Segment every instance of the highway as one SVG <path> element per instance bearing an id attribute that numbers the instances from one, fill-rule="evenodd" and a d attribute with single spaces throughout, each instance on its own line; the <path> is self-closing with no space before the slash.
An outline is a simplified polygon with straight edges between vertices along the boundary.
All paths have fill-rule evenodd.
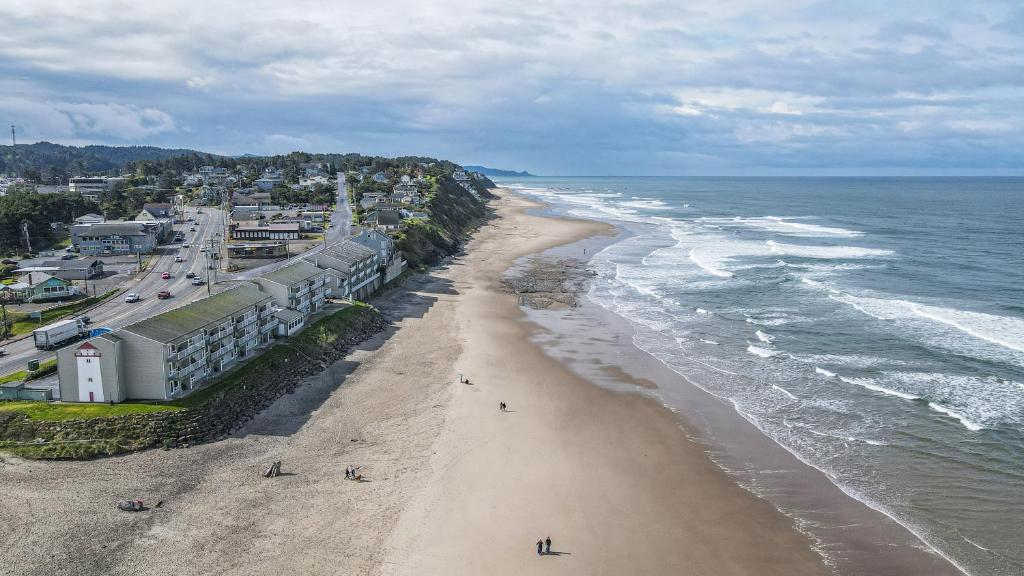
<path id="1" fill-rule="evenodd" d="M 190 232 L 191 222 L 175 226 L 175 231 L 184 230 L 185 242 L 161 245 L 152 256 L 146 273 L 122 285 L 123 292 L 83 314 L 91 318 L 90 328 L 107 327 L 116 329 L 208 295 L 208 285 L 193 286 L 185 274 L 192 272 L 206 279 L 208 260 L 200 250 L 211 238 L 222 239 L 215 234 L 222 234 L 221 210 L 214 208 L 203 208 L 203 214 L 196 214 L 195 208 L 186 208 L 186 217 L 196 217 L 195 232 Z M 43 360 L 54 356 L 54 352 L 36 349 L 31 335 L 25 339 L 4 345 L 7 353 L 0 358 L 0 375 L 26 368 L 28 360 Z M 124 302 L 124 295 L 131 292 L 138 293 L 141 299 L 138 303 L 130 304 Z M 162 290 L 169 290 L 172 297 L 161 301 L 156 295 Z M 163 280 L 161 274 L 166 271 L 171 273 L 171 279 Z M 180 254 L 185 261 L 179 263 L 174 262 L 174 256 Z M 188 248 L 181 247 L 185 243 L 189 244 Z"/>
<path id="2" fill-rule="evenodd" d="M 196 232 L 190 232 L 191 222 L 175 226 L 175 231 L 184 231 L 185 242 L 162 245 L 157 248 L 144 275 L 122 285 L 122 292 L 108 301 L 84 313 L 91 318 L 90 328 L 105 327 L 117 329 L 207 296 L 214 280 L 214 271 L 208 270 L 208 259 L 200 250 L 211 238 L 223 242 L 223 212 L 214 207 L 202 207 L 202 214 L 197 214 L 195 208 L 187 207 L 185 217 L 196 217 Z M 0 358 L 0 375 L 24 369 L 29 360 L 44 360 L 55 356 L 55 352 L 36 349 L 31 335 L 25 339 L 4 345 L 7 353 Z M 331 243 L 348 236 L 352 220 L 352 214 L 345 191 L 344 175 L 340 173 L 336 210 L 332 213 L 331 226 L 325 230 L 327 241 Z M 216 282 L 245 280 L 281 267 L 307 254 L 322 250 L 323 244 L 318 244 L 310 250 L 281 261 L 238 273 L 216 272 Z M 207 273 L 211 274 L 209 284 L 194 287 L 186 276 L 191 271 L 206 280 Z M 129 304 L 124 302 L 124 295 L 132 292 L 140 294 L 140 302 Z M 161 300 L 156 295 L 162 290 L 169 290 L 172 298 Z M 183 255 L 184 261 L 180 263 L 173 262 L 175 255 Z M 171 279 L 161 279 L 161 272 L 171 272 Z M 183 244 L 189 244 L 189 248 L 182 248 Z"/>

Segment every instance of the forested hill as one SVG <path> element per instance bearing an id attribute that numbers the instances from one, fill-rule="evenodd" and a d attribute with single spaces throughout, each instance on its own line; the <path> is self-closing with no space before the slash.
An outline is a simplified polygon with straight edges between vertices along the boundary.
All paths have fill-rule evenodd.
<path id="1" fill-rule="evenodd" d="M 167 149 L 150 146 L 120 146 L 90 145 L 81 147 L 60 145 L 47 142 L 40 142 L 33 144 L 17 144 L 17 165 L 21 174 L 28 172 L 30 176 L 40 175 L 29 179 L 47 183 L 59 183 L 66 180 L 68 175 L 92 174 L 109 172 L 113 174 L 119 172 L 126 163 L 133 161 L 157 161 L 177 157 L 195 155 L 201 166 L 207 159 L 216 157 L 209 154 L 187 149 Z M 0 146 L 0 173 L 13 173 L 12 158 L 12 146 Z"/>

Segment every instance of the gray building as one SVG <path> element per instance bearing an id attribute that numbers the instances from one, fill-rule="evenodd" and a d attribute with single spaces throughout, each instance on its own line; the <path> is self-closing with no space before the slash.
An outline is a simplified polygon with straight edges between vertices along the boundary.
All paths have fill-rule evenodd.
<path id="1" fill-rule="evenodd" d="M 353 241 L 344 240 L 303 258 L 326 272 L 328 288 L 331 296 L 339 298 L 365 299 L 381 286 L 380 269 L 380 259 L 376 252 Z"/>
<path id="2" fill-rule="evenodd" d="M 317 312 L 323 308 L 326 296 L 326 275 L 324 271 L 307 262 L 301 260 L 252 279 L 264 291 L 272 296 L 276 305 L 282 308 L 287 308 L 299 311 L 306 316 Z"/>
<path id="3" fill-rule="evenodd" d="M 129 399 L 165 400 L 186 396 L 212 375 L 223 370 L 270 340 L 278 325 L 271 294 L 262 292 L 255 284 L 245 283 L 235 288 L 138 322 L 121 329 L 60 350 L 57 355 L 59 383 L 62 401 L 92 402 L 119 402 Z"/>
<path id="4" fill-rule="evenodd" d="M 45 268 L 51 269 L 50 274 L 63 280 L 81 280 L 102 277 L 104 273 L 103 262 L 95 258 L 86 257 L 72 260 L 61 260 L 45 261 L 42 266 Z"/>
<path id="5" fill-rule="evenodd" d="M 90 224 L 76 224 L 71 227 L 71 241 L 76 250 L 82 254 L 91 256 L 104 255 L 145 254 L 153 252 L 164 232 L 161 222 L 132 222 L 109 222 Z"/>

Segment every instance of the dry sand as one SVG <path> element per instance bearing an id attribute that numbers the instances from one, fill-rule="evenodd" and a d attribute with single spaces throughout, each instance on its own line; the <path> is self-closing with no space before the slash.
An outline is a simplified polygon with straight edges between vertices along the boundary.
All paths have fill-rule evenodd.
<path id="1" fill-rule="evenodd" d="M 224 441 L 183 450 L 157 451 L 92 462 L 31 462 L 8 458 L 0 468 L 0 574 L 544 574 L 824 574 L 825 567 L 785 516 L 733 484 L 686 435 L 670 412 L 643 398 L 612 393 L 584 382 L 528 342 L 529 331 L 513 295 L 504 292 L 498 280 L 516 257 L 607 230 L 598 224 L 538 218 L 522 212 L 528 201 L 506 195 L 496 202 L 498 217 L 476 235 L 465 256 L 374 303 L 395 319 L 395 327 L 260 415 L 241 433 Z M 129 497 L 165 502 L 160 509 L 134 514 L 116 511 L 114 501 Z M 273 480 L 259 477 L 259 470 L 280 458 L 287 475 Z M 370 481 L 359 483 L 343 480 L 346 464 L 360 465 Z M 537 557 L 533 543 L 550 535 L 557 555 Z M 458 384 L 458 373 L 469 375 L 473 385 Z M 509 403 L 510 413 L 497 411 L 500 400 Z"/>

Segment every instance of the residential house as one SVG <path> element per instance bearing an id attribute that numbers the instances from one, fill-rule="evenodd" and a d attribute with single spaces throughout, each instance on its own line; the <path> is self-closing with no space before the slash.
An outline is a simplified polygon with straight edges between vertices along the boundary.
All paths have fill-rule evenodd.
<path id="1" fill-rule="evenodd" d="M 14 284 L 0 286 L 3 291 L 5 300 L 25 302 L 25 303 L 42 302 L 67 299 L 77 295 L 78 291 L 71 283 L 41 271 L 31 271 L 21 276 Z"/>
<path id="2" fill-rule="evenodd" d="M 326 276 L 324 271 L 305 261 L 300 260 L 277 269 L 254 279 L 257 284 L 267 293 L 273 297 L 275 303 L 278 307 L 296 310 L 307 316 L 317 312 L 323 308 L 326 295 Z"/>
<path id="3" fill-rule="evenodd" d="M 144 203 L 141 211 L 135 218 L 136 221 L 153 221 L 173 218 L 173 206 L 169 203 Z"/>
<path id="4" fill-rule="evenodd" d="M 367 226 L 371 226 L 379 230 L 386 231 L 399 230 L 401 218 L 398 210 L 388 209 L 379 209 L 368 213 L 363 217 L 363 221 Z"/>
<path id="5" fill-rule="evenodd" d="M 384 171 L 379 171 L 372 176 L 373 181 L 380 183 L 383 183 L 387 182 L 387 177 Z"/>
<path id="6" fill-rule="evenodd" d="M 259 290 L 256 285 L 247 282 L 229 290 L 140 321 L 115 331 L 58 351 L 58 376 L 62 402 L 121 402 L 128 399 L 166 400 L 187 396 L 213 374 L 222 371 L 270 340 L 279 323 L 273 312 L 273 296 Z"/>
<path id="7" fill-rule="evenodd" d="M 91 224 L 102 223 L 106 221 L 104 217 L 101 215 L 93 213 L 89 213 L 78 217 L 74 219 L 73 224 Z"/>

